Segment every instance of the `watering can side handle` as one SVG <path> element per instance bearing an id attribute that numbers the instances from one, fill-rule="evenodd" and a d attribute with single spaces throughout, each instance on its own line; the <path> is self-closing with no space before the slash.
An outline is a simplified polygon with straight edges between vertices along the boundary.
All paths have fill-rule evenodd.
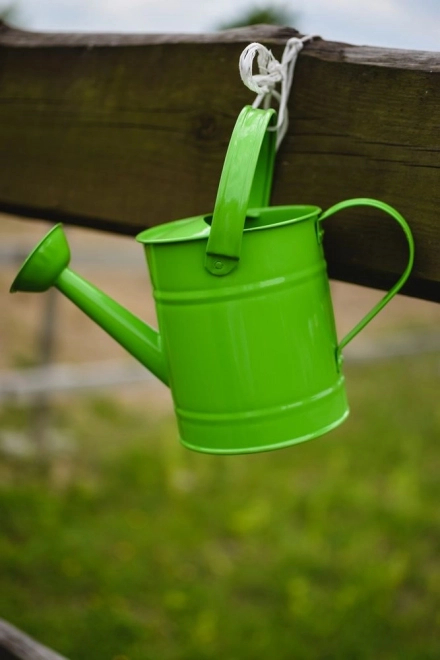
<path id="1" fill-rule="evenodd" d="M 355 198 L 338 203 L 323 212 L 319 218 L 320 222 L 343 209 L 355 206 L 369 206 L 377 208 L 385 212 L 395 219 L 404 231 L 408 244 L 409 252 L 408 263 L 402 275 L 390 290 L 384 296 L 339 343 L 336 354 L 339 367 L 342 362 L 342 349 L 371 321 L 398 292 L 407 280 L 413 267 L 415 250 L 413 237 L 409 225 L 399 212 L 389 205 L 378 200 L 367 198 Z"/>

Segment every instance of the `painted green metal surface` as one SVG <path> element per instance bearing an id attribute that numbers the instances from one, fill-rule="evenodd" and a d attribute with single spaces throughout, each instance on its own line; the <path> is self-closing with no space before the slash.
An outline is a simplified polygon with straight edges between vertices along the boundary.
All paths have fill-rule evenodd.
<path id="1" fill-rule="evenodd" d="M 349 413 L 341 365 L 341 349 L 376 315 L 406 281 L 413 263 L 414 246 L 410 229 L 400 214 L 391 207 L 374 199 L 346 200 L 322 213 L 316 205 L 267 207 L 274 156 L 272 132 L 267 130 L 274 112 L 245 107 L 237 122 L 226 158 L 213 214 L 178 221 L 143 231 L 137 238 L 144 246 L 150 272 L 160 332 L 154 330 L 67 268 L 68 250 L 60 225 L 53 229 L 29 257 L 14 282 L 11 290 L 43 291 L 53 283 L 148 368 L 171 387 L 182 444 L 196 451 L 223 454 L 245 453 L 275 449 L 314 438 L 339 425 Z M 374 206 L 392 216 L 404 230 L 409 246 L 409 262 L 401 278 L 379 304 L 338 344 L 322 242 L 322 221 L 340 210 L 357 205 Z"/>

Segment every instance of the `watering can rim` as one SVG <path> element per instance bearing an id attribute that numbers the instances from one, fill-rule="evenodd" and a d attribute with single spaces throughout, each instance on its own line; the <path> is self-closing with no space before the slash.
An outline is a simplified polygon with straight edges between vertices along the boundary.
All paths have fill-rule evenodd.
<path id="1" fill-rule="evenodd" d="M 212 218 L 212 213 L 187 218 L 170 222 L 144 230 L 135 237 L 138 242 L 144 244 L 167 244 L 203 240 L 207 240 L 210 234 L 211 228 L 210 222 Z M 244 229 L 244 233 L 273 229 L 309 220 L 316 217 L 321 213 L 322 209 L 315 205 L 285 205 L 256 208 L 249 209 L 246 215 L 247 220 Z M 277 219 L 258 225 L 251 222 L 274 214 L 278 215 L 282 219 Z"/>

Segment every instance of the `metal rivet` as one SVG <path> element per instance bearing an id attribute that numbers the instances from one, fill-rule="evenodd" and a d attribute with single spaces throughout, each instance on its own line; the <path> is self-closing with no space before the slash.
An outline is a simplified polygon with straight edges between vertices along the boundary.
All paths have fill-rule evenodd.
<path id="1" fill-rule="evenodd" d="M 214 265 L 217 270 L 219 270 L 223 268 L 223 262 L 219 261 L 216 261 Z"/>

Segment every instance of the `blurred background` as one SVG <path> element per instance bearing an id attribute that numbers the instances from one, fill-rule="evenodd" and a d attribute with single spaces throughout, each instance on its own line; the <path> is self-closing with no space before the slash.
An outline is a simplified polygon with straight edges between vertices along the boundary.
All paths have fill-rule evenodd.
<path id="1" fill-rule="evenodd" d="M 437 659 L 440 655 L 439 469 L 440 409 L 438 402 L 440 371 L 440 305 L 399 296 L 347 347 L 345 372 L 352 416 L 337 430 L 315 441 L 274 453 L 243 457 L 215 457 L 195 454 L 180 447 L 169 391 L 125 354 L 121 348 L 56 292 L 35 296 L 7 293 L 18 266 L 50 224 L 0 216 L 0 615 L 72 659 L 119 660 L 223 658 L 241 660 L 271 656 L 278 659 Z M 383 0 L 364 3 L 342 0 L 253 5 L 235 0 L 211 3 L 194 0 L 25 0 L 0 6 L 5 20 L 24 29 L 67 31 L 205 32 L 254 22 L 285 24 L 332 41 L 438 51 L 440 28 L 440 4 L 435 0 Z M 69 227 L 73 267 L 148 322 L 156 323 L 142 249 L 133 239 Z M 339 335 L 349 330 L 383 293 L 334 281 L 332 288 Z"/>
<path id="2" fill-rule="evenodd" d="M 367 3 L 356 0 L 288 0 L 283 1 L 225 0 L 218 2 L 208 2 L 200 0 L 100 0 L 4 0 L 0 4 L 9 14 L 10 20 L 34 30 L 44 30 L 136 32 L 203 32 L 215 30 L 228 25 L 249 24 L 249 17 L 255 22 L 273 22 L 278 24 L 294 26 L 305 33 L 318 34 L 329 40 L 388 47 L 428 50 L 439 50 L 440 5 L 437 0 L 371 0 Z"/>

